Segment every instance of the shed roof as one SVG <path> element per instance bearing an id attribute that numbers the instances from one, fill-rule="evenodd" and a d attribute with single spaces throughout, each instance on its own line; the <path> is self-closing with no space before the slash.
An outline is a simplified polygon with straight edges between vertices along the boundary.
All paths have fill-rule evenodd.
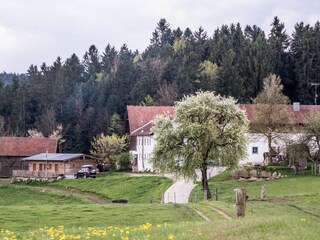
<path id="1" fill-rule="evenodd" d="M 50 153 L 55 153 L 57 150 L 57 143 L 58 143 L 57 139 L 45 138 L 38 138 L 18 137 L 0 137 L 0 156 L 6 156 L 15 157 L 13 156 L 21 157 L 25 157 L 30 156 L 44 152 L 48 151 Z"/>
<path id="2" fill-rule="evenodd" d="M 75 154 L 57 153 L 51 153 L 45 154 L 47 153 L 42 153 L 40 154 L 39 154 L 25 158 L 23 158 L 23 160 L 28 161 L 59 161 L 61 162 L 76 159 L 80 158 L 84 156 L 84 154 Z"/>

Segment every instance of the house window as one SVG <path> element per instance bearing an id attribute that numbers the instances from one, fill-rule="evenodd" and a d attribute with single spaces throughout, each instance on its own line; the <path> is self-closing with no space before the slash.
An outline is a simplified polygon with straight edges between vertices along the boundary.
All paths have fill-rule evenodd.
<path id="1" fill-rule="evenodd" d="M 58 170 L 58 164 L 55 164 L 55 168 L 54 171 L 57 172 Z"/>
<path id="2" fill-rule="evenodd" d="M 33 171 L 36 171 L 36 165 L 37 164 L 33 163 Z"/>
<path id="3" fill-rule="evenodd" d="M 258 147 L 252 147 L 252 154 L 258 154 Z"/>
<path id="4" fill-rule="evenodd" d="M 43 170 L 42 166 L 44 165 L 40 164 L 39 165 L 39 171 L 42 171 Z"/>
<path id="5" fill-rule="evenodd" d="M 52 164 L 49 164 L 49 170 L 52 170 Z"/>

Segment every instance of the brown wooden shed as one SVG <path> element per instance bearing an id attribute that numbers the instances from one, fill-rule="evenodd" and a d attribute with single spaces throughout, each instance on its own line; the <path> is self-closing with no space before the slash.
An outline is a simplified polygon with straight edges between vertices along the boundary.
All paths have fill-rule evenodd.
<path id="1" fill-rule="evenodd" d="M 96 170 L 96 160 L 89 156 L 82 154 L 53 153 L 44 153 L 32 156 L 22 159 L 28 163 L 28 171 L 16 171 L 15 175 L 19 175 L 22 177 L 31 177 L 48 178 L 60 176 L 73 177 L 76 172 L 80 169 L 82 165 L 92 165 Z"/>

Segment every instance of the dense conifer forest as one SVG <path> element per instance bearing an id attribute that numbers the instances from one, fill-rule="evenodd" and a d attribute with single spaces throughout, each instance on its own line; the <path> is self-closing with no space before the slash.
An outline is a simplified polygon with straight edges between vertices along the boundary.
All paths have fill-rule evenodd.
<path id="1" fill-rule="evenodd" d="M 314 104 L 316 90 L 310 83 L 320 83 L 320 23 L 316 22 L 313 26 L 302 22 L 296 24 L 292 35 L 287 34 L 284 24 L 276 17 L 272 20 L 270 33 L 266 33 L 256 25 L 243 27 L 239 24 L 223 25 L 219 27 L 211 34 L 201 27 L 195 30 L 178 28 L 173 30 L 165 19 L 161 19 L 152 33 L 149 46 L 142 52 L 132 51 L 124 44 L 119 50 L 109 44 L 103 49 L 97 49 L 94 45 L 90 46 L 82 58 L 74 54 L 63 61 L 59 56 L 51 66 L 44 63 L 40 66 L 31 65 L 26 73 L 26 78 L 22 75 L 4 73 L 0 75 L 0 123 L 0 136 L 28 136 L 27 129 L 37 129 L 47 136 L 59 125 L 63 126 L 62 136 L 66 141 L 59 147 L 62 152 L 88 152 L 92 138 L 100 133 L 115 133 L 122 134 L 129 130 L 125 127 L 127 105 L 171 105 L 185 95 L 200 90 L 214 91 L 222 95 L 232 96 L 242 103 L 251 103 L 263 87 L 262 83 L 264 78 L 273 73 L 281 77 L 285 94 L 293 101 L 298 101 L 304 104 Z"/>

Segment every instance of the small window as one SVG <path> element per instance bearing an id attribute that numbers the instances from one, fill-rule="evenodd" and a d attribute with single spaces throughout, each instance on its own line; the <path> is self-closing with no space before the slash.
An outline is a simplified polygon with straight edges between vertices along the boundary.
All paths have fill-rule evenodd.
<path id="1" fill-rule="evenodd" d="M 44 165 L 40 164 L 39 165 L 39 171 L 42 171 L 43 170 L 42 167 Z"/>
<path id="2" fill-rule="evenodd" d="M 37 164 L 33 163 L 33 171 L 36 171 L 36 165 Z"/>
<path id="3" fill-rule="evenodd" d="M 252 147 L 252 154 L 258 154 L 258 147 Z"/>

